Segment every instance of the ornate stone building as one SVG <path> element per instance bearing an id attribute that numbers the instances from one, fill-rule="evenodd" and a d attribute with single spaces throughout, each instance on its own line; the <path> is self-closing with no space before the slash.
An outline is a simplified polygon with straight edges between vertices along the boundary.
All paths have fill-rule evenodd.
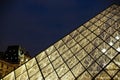
<path id="1" fill-rule="evenodd" d="M 1 79 L 2 80 L 120 80 L 120 6 L 116 5 L 113 5 L 108 8 L 84 24 L 80 26 L 72 32 L 45 50 L 40 53 L 36 56 L 24 64 Z"/>
<path id="2" fill-rule="evenodd" d="M 27 52 L 26 54 L 26 51 L 21 47 L 17 45 L 12 45 L 14 46 L 8 46 L 7 50 L 4 52 L 0 52 L 0 78 L 6 75 L 10 72 L 14 70 L 21 65 L 27 61 L 31 58 Z"/>

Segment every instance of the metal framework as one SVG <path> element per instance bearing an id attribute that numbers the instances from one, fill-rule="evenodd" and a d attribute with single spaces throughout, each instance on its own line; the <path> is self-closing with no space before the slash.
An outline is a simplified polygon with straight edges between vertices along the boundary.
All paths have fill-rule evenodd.
<path id="1" fill-rule="evenodd" d="M 87 22 L 66 36 L 48 48 L 44 51 L 38 54 L 38 55 L 27 62 L 1 79 L 2 80 L 120 80 L 120 6 L 116 5 L 113 5 L 108 8 Z"/>

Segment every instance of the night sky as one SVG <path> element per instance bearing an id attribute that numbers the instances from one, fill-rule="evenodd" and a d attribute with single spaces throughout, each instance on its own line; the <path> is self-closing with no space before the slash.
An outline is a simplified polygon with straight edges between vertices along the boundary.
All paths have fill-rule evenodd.
<path id="1" fill-rule="evenodd" d="M 57 41 L 62 38 L 69 33 L 87 21 L 114 3 L 120 3 L 120 0 L 0 0 L 0 51 L 5 51 L 8 45 L 20 45 L 26 49 L 32 55 L 30 56 L 34 56 L 40 52 L 44 50 Z"/>

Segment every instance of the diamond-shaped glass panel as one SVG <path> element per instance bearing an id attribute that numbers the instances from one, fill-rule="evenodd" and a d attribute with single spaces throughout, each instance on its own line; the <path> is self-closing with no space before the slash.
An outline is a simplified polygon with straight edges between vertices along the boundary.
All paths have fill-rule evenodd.
<path id="1" fill-rule="evenodd" d="M 113 36 L 116 40 L 120 40 L 120 34 L 117 30 L 113 35 Z"/>
<path id="2" fill-rule="evenodd" d="M 114 61 L 120 68 L 120 54 L 118 52 L 119 55 L 116 56 L 114 60 Z"/>
<path id="3" fill-rule="evenodd" d="M 66 73 L 61 79 L 62 80 L 74 80 L 75 79 L 71 72 L 70 71 Z"/>
<path id="4" fill-rule="evenodd" d="M 90 21 L 90 22 L 94 23 L 99 20 L 96 18 L 92 18 Z"/>
<path id="5" fill-rule="evenodd" d="M 72 56 L 73 56 L 72 52 L 69 50 L 65 52 L 62 56 L 65 62 L 67 60 Z"/>
<path id="6" fill-rule="evenodd" d="M 98 14 L 95 18 L 99 19 L 103 18 L 103 15 L 102 14 Z"/>
<path id="7" fill-rule="evenodd" d="M 89 53 L 94 60 L 95 60 L 100 57 L 103 53 L 99 50 L 98 49 L 94 49 L 93 51 Z"/>
<path id="8" fill-rule="evenodd" d="M 98 36 L 99 35 L 104 31 L 99 28 L 98 28 L 94 31 L 93 32 L 94 34 Z"/>
<path id="9" fill-rule="evenodd" d="M 62 63 L 63 65 L 63 61 L 61 57 L 58 58 L 54 61 L 52 63 L 55 69 L 58 68 Z"/>
<path id="10" fill-rule="evenodd" d="M 39 71 L 38 65 L 36 65 L 34 66 L 28 70 L 29 77 L 30 77 Z"/>
<path id="11" fill-rule="evenodd" d="M 63 38 L 64 43 L 66 43 L 72 39 L 73 38 L 69 35 L 67 35 L 67 36 Z"/>
<path id="12" fill-rule="evenodd" d="M 87 54 L 87 51 L 86 53 L 84 49 L 81 50 L 75 54 L 77 58 L 81 61 Z"/>
<path id="13" fill-rule="evenodd" d="M 87 22 L 83 25 L 87 28 L 92 25 L 92 23 L 88 21 L 89 22 Z"/>
<path id="14" fill-rule="evenodd" d="M 26 63 L 26 65 L 27 69 L 28 69 L 35 65 L 36 63 L 37 65 L 35 58 L 32 59 Z"/>
<path id="15" fill-rule="evenodd" d="M 104 23 L 103 22 L 99 20 L 95 23 L 96 26 L 100 26 Z"/>
<path id="16" fill-rule="evenodd" d="M 105 32 L 103 32 L 98 36 L 105 41 L 106 39 L 110 37 L 110 35 L 104 31 Z"/>
<path id="17" fill-rule="evenodd" d="M 69 48 L 70 48 L 74 45 L 76 44 L 75 40 L 74 39 L 70 40 L 70 41 L 66 43 Z"/>
<path id="18" fill-rule="evenodd" d="M 67 73 L 69 69 L 68 69 L 67 65 L 64 64 L 60 66 L 56 71 L 59 76 L 60 77 L 64 75 L 65 75 L 66 71 Z"/>
<path id="19" fill-rule="evenodd" d="M 109 45 L 104 42 L 97 48 L 103 53 L 106 54 L 106 51 L 111 47 Z"/>
<path id="20" fill-rule="evenodd" d="M 39 62 L 39 66 L 42 68 L 43 68 L 49 64 L 50 62 L 47 56 L 46 58 L 45 58 Z"/>
<path id="21" fill-rule="evenodd" d="M 92 78 L 90 74 L 86 71 L 81 75 L 79 76 L 77 80 L 92 80 Z"/>
<path id="22" fill-rule="evenodd" d="M 99 73 L 97 77 L 95 77 L 95 80 L 111 80 L 110 76 L 104 71 L 103 71 Z"/>
<path id="23" fill-rule="evenodd" d="M 87 56 L 80 62 L 85 66 L 83 67 L 87 68 L 93 63 L 93 59 L 89 56 Z"/>
<path id="24" fill-rule="evenodd" d="M 42 80 L 43 78 L 39 70 L 38 72 L 33 75 L 30 79 L 31 80 Z M 23 79 L 26 80 L 28 79 Z M 22 78 L 21 80 L 23 80 Z"/>
<path id="25" fill-rule="evenodd" d="M 110 35 L 112 35 L 116 30 L 114 28 L 110 27 L 105 31 Z"/>
<path id="26" fill-rule="evenodd" d="M 78 64 L 71 69 L 71 70 L 75 76 L 76 77 L 77 77 L 85 70 L 83 66 L 81 65 L 83 64 L 78 63 Z"/>
<path id="27" fill-rule="evenodd" d="M 77 44 L 71 48 L 71 51 L 74 53 L 72 54 L 76 54 L 80 49 L 81 51 L 81 49 L 80 45 Z"/>
<path id="28" fill-rule="evenodd" d="M 46 51 L 47 55 L 51 54 L 52 53 L 56 50 L 54 46 L 49 47 Z"/>
<path id="29" fill-rule="evenodd" d="M 66 62 L 69 67 L 70 68 L 71 68 L 78 63 L 78 61 L 74 55 L 72 58 L 71 58 Z"/>
<path id="30" fill-rule="evenodd" d="M 88 71 L 92 76 L 93 77 L 100 72 L 101 68 L 97 63 L 94 63 L 87 69 Z"/>
<path id="31" fill-rule="evenodd" d="M 58 56 L 59 58 L 59 54 L 58 51 L 53 52 L 51 55 L 48 56 L 51 61 L 55 60 Z"/>
<path id="32" fill-rule="evenodd" d="M 91 31 L 87 29 L 85 30 L 81 33 L 83 36 L 87 36 L 87 35 L 91 34 Z"/>
<path id="33" fill-rule="evenodd" d="M 100 13 L 103 15 L 105 15 L 109 12 L 106 10 Z"/>
<path id="34" fill-rule="evenodd" d="M 54 71 L 52 65 L 50 63 L 49 65 L 42 69 L 43 76 L 45 77 Z"/>
<path id="35" fill-rule="evenodd" d="M 90 54 L 90 52 L 94 50 L 95 48 L 95 46 L 94 45 L 90 43 L 91 44 L 89 44 L 83 49 L 87 50 L 85 51 L 89 53 L 88 54 Z"/>
<path id="36" fill-rule="evenodd" d="M 45 58 L 46 57 L 47 57 L 46 53 L 45 52 L 41 52 L 40 54 L 36 56 L 38 62 Z"/>
<path id="37" fill-rule="evenodd" d="M 79 36 L 79 32 L 76 30 L 74 30 L 71 34 L 70 32 L 70 36 L 73 38 L 77 36 L 78 34 Z"/>
<path id="38" fill-rule="evenodd" d="M 97 26 L 93 24 L 94 25 L 89 26 L 89 28 L 87 28 L 91 31 L 93 31 L 98 28 Z"/>
<path id="39" fill-rule="evenodd" d="M 98 37 L 96 38 L 92 41 L 92 44 L 96 47 L 97 47 L 104 41 Z"/>
<path id="40" fill-rule="evenodd" d="M 53 72 L 47 76 L 45 80 L 59 80 L 57 74 L 54 72 Z"/>
<path id="41" fill-rule="evenodd" d="M 85 38 L 79 42 L 80 46 L 84 47 L 90 42 Z"/>
<path id="42" fill-rule="evenodd" d="M 115 44 L 116 40 L 116 39 L 111 36 L 109 38 L 104 41 L 110 45 L 108 46 L 113 46 Z"/>
<path id="43" fill-rule="evenodd" d="M 15 70 L 16 77 L 20 75 L 21 74 L 26 71 L 26 69 L 25 65 L 23 65 L 21 66 Z"/>
<path id="44" fill-rule="evenodd" d="M 78 35 L 74 38 L 76 42 L 77 42 L 81 41 L 84 37 L 80 34 Z"/>
<path id="45" fill-rule="evenodd" d="M 8 74 L 8 75 L 3 78 L 3 80 L 15 80 L 15 75 L 13 70 L 12 72 Z"/>
<path id="46" fill-rule="evenodd" d="M 88 28 L 83 27 L 85 26 L 81 26 L 77 29 L 79 32 L 80 33 L 87 29 Z"/>
<path id="47" fill-rule="evenodd" d="M 113 14 L 112 13 L 108 13 L 106 16 L 106 17 L 111 18 L 113 17 Z"/>
<path id="48" fill-rule="evenodd" d="M 116 57 L 117 52 L 112 48 L 108 49 L 108 51 L 106 53 L 106 54 L 111 60 L 115 55 Z"/>
<path id="49" fill-rule="evenodd" d="M 57 42 L 53 45 L 57 48 L 57 49 L 64 45 L 64 42 L 61 40 Z"/>
<path id="50" fill-rule="evenodd" d="M 119 69 L 119 67 L 115 64 L 112 62 L 105 67 L 107 68 L 105 68 L 108 73 L 111 77 L 113 77 Z"/>
<path id="51" fill-rule="evenodd" d="M 112 46 L 114 47 L 116 51 L 120 52 L 120 41 L 118 41 Z"/>
<path id="52" fill-rule="evenodd" d="M 117 21 L 111 26 L 118 30 L 120 27 L 120 22 L 119 24 L 120 21 L 119 20 Z"/>
<path id="53" fill-rule="evenodd" d="M 104 68 L 110 61 L 110 60 L 107 56 L 103 55 L 97 60 L 97 62 L 100 66 Z"/>
<path id="54" fill-rule="evenodd" d="M 93 33 L 92 33 L 87 36 L 86 37 L 89 41 L 93 41 L 96 37 L 97 36 Z"/>
<path id="55" fill-rule="evenodd" d="M 120 78 L 120 70 L 115 76 L 113 79 L 115 80 L 119 80 Z"/>
<path id="56" fill-rule="evenodd" d="M 64 45 L 58 49 L 59 53 L 62 54 L 69 49 L 68 48 L 66 45 Z"/>
<path id="57" fill-rule="evenodd" d="M 15 79 L 17 80 L 28 80 L 28 77 L 27 72 L 22 73 L 20 76 L 19 76 Z"/>
<path id="58" fill-rule="evenodd" d="M 100 21 L 105 22 L 109 19 L 105 16 L 104 17 L 100 19 Z M 104 25 L 104 24 L 103 23 L 103 25 Z"/>

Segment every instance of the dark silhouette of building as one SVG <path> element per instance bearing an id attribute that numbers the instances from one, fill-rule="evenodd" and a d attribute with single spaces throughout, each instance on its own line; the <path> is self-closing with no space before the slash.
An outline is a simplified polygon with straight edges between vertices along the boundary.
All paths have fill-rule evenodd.
<path id="1" fill-rule="evenodd" d="M 4 52 L 0 52 L 0 78 L 4 76 L 13 70 L 27 61 L 31 58 L 31 57 L 27 51 L 25 51 L 25 49 L 18 45 L 10 45 L 12 46 L 8 46 L 7 50 Z"/>

